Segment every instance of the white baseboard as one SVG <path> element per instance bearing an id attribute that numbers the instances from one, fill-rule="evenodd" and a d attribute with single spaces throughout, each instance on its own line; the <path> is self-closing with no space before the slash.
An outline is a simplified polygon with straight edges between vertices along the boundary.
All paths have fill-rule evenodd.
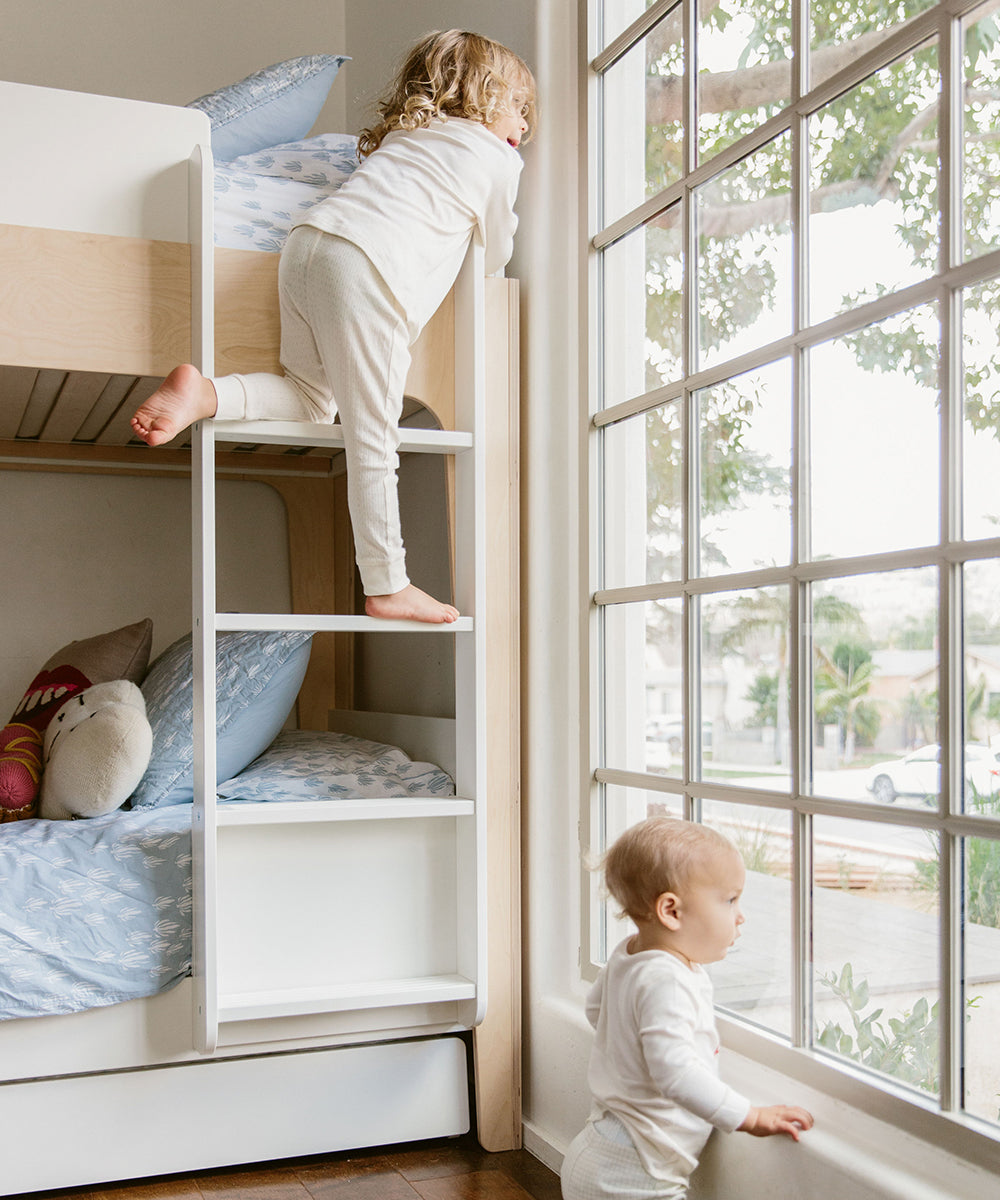
<path id="1" fill-rule="evenodd" d="M 523 1140 L 523 1147 L 530 1153 L 557 1174 L 560 1172 L 566 1149 L 558 1150 L 551 1140 L 535 1126 L 529 1122 L 524 1122 L 522 1126 Z"/>

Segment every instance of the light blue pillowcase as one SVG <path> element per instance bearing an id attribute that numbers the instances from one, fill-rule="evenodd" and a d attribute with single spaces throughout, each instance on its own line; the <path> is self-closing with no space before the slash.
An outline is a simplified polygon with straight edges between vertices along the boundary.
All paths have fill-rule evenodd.
<path id="1" fill-rule="evenodd" d="M 229 86 L 196 99 L 188 105 L 206 113 L 210 120 L 213 155 L 223 163 L 261 149 L 297 140 L 305 136 L 315 122 L 340 67 L 349 57 L 341 55 L 310 55 L 271 65 Z"/>
<path id="2" fill-rule="evenodd" d="M 278 632 L 225 632 L 217 635 L 217 783 L 238 773 L 275 739 L 292 709 L 309 661 L 312 633 L 307 631 Z M 187 803 L 193 801 L 193 671 L 191 635 L 185 636 L 166 649 L 151 666 L 141 686 L 153 735 L 153 749 L 148 769 L 131 799 L 130 808 L 139 809 Z"/>
<path id="3" fill-rule="evenodd" d="M 285 802 L 366 798 L 454 796 L 454 785 L 450 775 L 431 763 L 413 761 L 400 748 L 336 732 L 294 730 L 281 733 L 259 758 L 234 778 L 228 779 L 217 788 L 220 799 L 262 802 Z"/>

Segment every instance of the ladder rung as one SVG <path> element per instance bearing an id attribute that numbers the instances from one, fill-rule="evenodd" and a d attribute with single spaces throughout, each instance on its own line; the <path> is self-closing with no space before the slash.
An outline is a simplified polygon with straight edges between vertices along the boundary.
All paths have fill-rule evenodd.
<path id="1" fill-rule="evenodd" d="M 334 984 L 295 989 L 281 989 L 225 994 L 220 997 L 219 1014 L 220 1022 L 242 1021 L 323 1013 L 475 999 L 475 984 L 465 977 L 458 975 L 437 975 L 420 977 Z"/>
<path id="2" fill-rule="evenodd" d="M 221 802 L 217 808 L 217 822 L 220 827 L 286 825 L 290 824 L 470 816 L 475 812 L 475 801 L 450 797 L 416 797 L 339 800 L 335 798 L 325 800 L 290 802 Z"/>
<path id="3" fill-rule="evenodd" d="M 408 620 L 385 620 L 365 616 L 342 614 L 271 614 L 249 613 L 216 613 L 215 623 L 217 631 L 296 631 L 377 633 L 392 632 L 431 633 L 468 633 L 474 629 L 473 617 L 460 617 L 452 623 L 430 623 Z"/>
<path id="4" fill-rule="evenodd" d="M 216 442 L 294 446 L 333 446 L 342 448 L 344 444 L 343 429 L 340 425 L 315 424 L 303 422 L 267 421 L 212 421 L 212 427 Z M 410 452 L 447 454 L 465 451 L 473 447 L 473 434 L 463 431 L 437 430 L 399 426 L 400 452 Z"/>

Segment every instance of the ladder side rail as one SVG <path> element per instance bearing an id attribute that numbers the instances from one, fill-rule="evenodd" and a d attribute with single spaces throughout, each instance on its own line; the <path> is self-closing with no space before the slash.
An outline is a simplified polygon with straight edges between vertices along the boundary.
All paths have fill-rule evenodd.
<path id="1" fill-rule="evenodd" d="M 192 812 L 193 946 L 192 972 L 194 980 L 193 1040 L 196 1049 L 208 1055 L 216 1050 L 218 1031 L 217 924 L 216 765 L 216 628 L 215 443 L 211 421 L 200 421 L 192 429 L 192 608 L 194 799 Z M 191 243 L 191 359 L 206 376 L 214 374 L 214 235 L 212 154 L 208 145 L 200 145 L 191 153 L 189 203 L 189 239 Z"/>
<path id="2" fill-rule="evenodd" d="M 455 635 L 456 794 L 475 799 L 475 816 L 458 821 L 458 972 L 476 981 L 476 999 L 464 1008 L 469 1025 L 480 1024 L 485 1014 L 487 990 L 486 865 L 486 729 L 485 720 L 486 596 L 485 577 L 486 548 L 485 481 L 485 255 L 482 241 L 474 236 L 455 285 L 455 411 L 457 428 L 473 432 L 473 449 L 455 457 L 455 570 L 456 604 L 461 614 L 473 616 L 473 630 Z M 475 921 L 461 921 L 462 912 L 475 913 Z"/>

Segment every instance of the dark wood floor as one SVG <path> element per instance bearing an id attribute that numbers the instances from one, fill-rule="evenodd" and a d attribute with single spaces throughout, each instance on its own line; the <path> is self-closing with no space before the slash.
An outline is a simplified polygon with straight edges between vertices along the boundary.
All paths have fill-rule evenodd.
<path id="1" fill-rule="evenodd" d="M 561 1200 L 558 1177 L 525 1150 L 487 1154 L 471 1136 L 410 1145 L 385 1147 L 155 1179 L 30 1194 L 30 1200 L 59 1200 L 76 1197 L 92 1200 Z"/>

